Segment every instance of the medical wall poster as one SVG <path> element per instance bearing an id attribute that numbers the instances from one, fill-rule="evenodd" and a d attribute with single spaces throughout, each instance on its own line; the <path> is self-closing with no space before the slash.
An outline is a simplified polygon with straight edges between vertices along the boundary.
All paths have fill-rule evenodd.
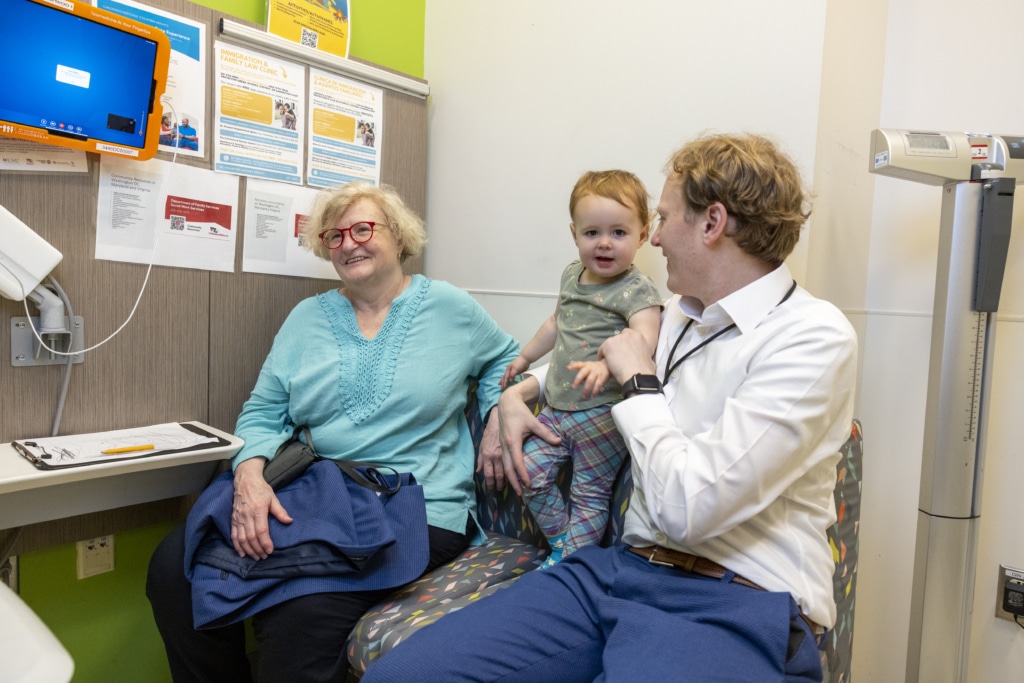
<path id="1" fill-rule="evenodd" d="M 267 0 L 267 32 L 296 43 L 343 58 L 347 57 L 351 33 L 351 24 L 348 4 L 348 0 Z"/>
<path id="2" fill-rule="evenodd" d="M 338 276 L 332 264 L 315 256 L 303 244 L 302 228 L 309 217 L 317 190 L 263 180 L 249 179 L 246 183 L 242 270 L 248 272 L 337 280 Z"/>
<path id="3" fill-rule="evenodd" d="M 148 264 L 151 260 L 157 265 L 227 272 L 234 272 L 239 178 L 186 165 L 156 160 L 140 162 L 103 157 L 101 161 L 97 214 L 96 259 Z"/>
<path id="4" fill-rule="evenodd" d="M 47 172 L 88 173 L 86 151 L 60 147 L 29 141 L 0 137 L 0 171 Z"/>
<path id="5" fill-rule="evenodd" d="M 205 25 L 132 0 L 96 0 L 97 7 L 160 29 L 167 35 L 171 45 L 171 52 L 165 93 L 161 100 L 162 111 L 159 150 L 204 158 L 207 103 L 206 72 L 207 57 Z"/>
<path id="6" fill-rule="evenodd" d="M 383 90 L 366 86 L 356 81 L 310 68 L 310 133 L 308 141 L 309 172 L 306 181 L 310 186 L 329 187 L 353 181 L 363 181 L 380 184 L 380 152 L 382 136 Z"/>
<path id="7" fill-rule="evenodd" d="M 298 184 L 303 184 L 303 144 L 305 89 L 305 66 L 217 41 L 215 45 L 215 126 L 214 170 L 223 172 Z"/>

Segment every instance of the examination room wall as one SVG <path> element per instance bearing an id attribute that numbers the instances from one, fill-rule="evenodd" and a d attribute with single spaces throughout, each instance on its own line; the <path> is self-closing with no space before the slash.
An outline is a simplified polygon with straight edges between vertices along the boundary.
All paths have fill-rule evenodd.
<path id="1" fill-rule="evenodd" d="M 905 678 L 940 197 L 939 189 L 869 174 L 869 131 L 880 126 L 1022 134 L 1024 96 L 1016 86 L 1024 51 L 983 17 L 972 23 L 971 6 L 957 1 L 887 0 L 773 3 L 734 1 L 722 3 L 596 2 L 495 4 L 428 1 L 424 72 L 432 88 L 429 136 L 427 273 L 468 289 L 522 342 L 553 309 L 559 272 L 575 253 L 568 231 L 567 197 L 578 174 L 592 168 L 624 167 L 639 174 L 656 200 L 668 152 L 701 131 L 749 130 L 771 134 L 794 156 L 815 193 L 815 212 L 790 265 L 801 284 L 838 304 L 859 332 L 862 362 L 857 411 L 865 426 L 866 449 L 853 669 L 855 680 L 887 683 Z M 1024 470 L 1011 413 L 1024 394 L 1022 291 L 1024 260 L 1018 200 L 1000 313 L 968 681 L 1018 681 L 1024 662 L 1024 630 L 994 616 L 997 564 L 1024 567 L 1016 513 Z M 998 26 L 1020 26 L 1023 8 L 1016 0 L 998 0 L 984 9 Z M 663 260 L 657 249 L 643 248 L 638 264 L 663 284 Z"/>
<path id="2" fill-rule="evenodd" d="M 427 272 L 470 290 L 514 336 L 525 342 L 553 309 L 561 269 L 577 256 L 569 231 L 568 197 L 577 178 L 583 171 L 620 167 L 638 173 L 656 202 L 670 151 L 702 131 L 751 130 L 771 135 L 791 152 L 807 177 L 813 171 L 825 5 L 818 0 L 771 3 L 743 0 L 716 3 L 692 2 L 582 0 L 488 3 L 443 1 L 426 3 L 425 76 L 431 85 L 428 174 L 428 224 L 432 235 L 426 256 Z M 639 253 L 639 265 L 663 287 L 664 271 L 659 251 L 646 244 Z M 805 242 L 791 261 L 798 279 L 804 281 Z"/>
<path id="3" fill-rule="evenodd" d="M 229 431 L 281 320 L 298 298 L 334 286 L 329 282 L 240 272 L 240 259 L 233 274 L 156 266 L 136 316 L 121 335 L 74 367 L 61 433 L 196 419 Z M 183 514 L 189 499 L 176 499 L 26 527 L 18 542 L 22 597 L 70 651 L 76 665 L 75 683 L 118 681 L 156 683 L 171 680 L 163 649 L 144 594 L 145 570 L 153 547 L 176 522 L 165 522 Z M 64 261 L 53 271 L 86 323 L 86 342 L 95 343 L 115 329 L 126 317 L 145 274 L 145 266 L 94 260 L 97 158 L 92 158 L 92 173 L 68 178 L 50 174 L 0 173 L 0 201 L 64 253 Z M 358 38 L 352 40 L 351 55 L 421 78 L 424 0 L 352 0 L 353 12 L 361 21 Z M 9 336 L 0 342 L 0 387 L 0 437 L 3 441 L 48 433 L 60 382 L 60 368 L 12 368 L 9 361 Z M 398 186 L 418 211 L 424 211 L 425 105 L 410 105 L 411 97 L 386 92 L 386 120 L 393 123 L 381 163 L 384 179 Z M 153 0 L 149 4 L 215 25 L 216 10 L 250 21 L 264 16 L 265 1 L 209 0 L 194 4 L 181 0 Z M 75 541 L 115 532 L 115 571 L 77 581 Z M 10 317 L 24 315 L 21 304 L 0 299 L 2 329 L 8 330 Z M 219 402 L 227 384 L 247 385 L 235 399 Z M 0 546 L 10 538 L 0 531 Z"/>
<path id="4" fill-rule="evenodd" d="M 862 522 L 862 560 L 854 649 L 856 675 L 870 681 L 900 680 L 905 666 L 910 597 L 918 497 L 942 188 L 877 176 L 874 182 L 873 216 L 863 235 L 870 240 L 866 294 L 867 332 L 862 341 L 864 352 L 861 403 L 867 441 L 864 480 L 865 499 L 872 497 Z M 1024 49 L 1010 28 L 1024 25 L 1024 6 L 1017 0 L 986 2 L 983 15 L 963 1 L 889 0 L 885 64 L 879 123 L 882 127 L 1024 135 L 1024 95 L 1019 88 Z M 1020 681 L 1024 667 L 1024 630 L 1012 622 L 995 618 L 997 572 L 1000 564 L 1024 569 L 1024 545 L 1020 531 L 1020 482 L 1024 481 L 1024 460 L 1015 426 L 1024 388 L 1024 237 L 1024 202 L 1018 185 L 1009 252 L 998 315 L 977 562 L 967 680 L 973 682 Z M 867 152 L 867 131 L 862 138 L 847 141 L 854 150 Z M 974 36 L 972 27 L 990 26 L 983 36 Z"/>

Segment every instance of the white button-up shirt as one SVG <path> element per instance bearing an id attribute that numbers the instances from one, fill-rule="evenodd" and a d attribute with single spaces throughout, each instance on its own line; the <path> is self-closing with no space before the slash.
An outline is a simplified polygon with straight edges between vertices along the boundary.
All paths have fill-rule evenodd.
<path id="1" fill-rule="evenodd" d="M 659 377 L 664 376 L 670 350 L 689 320 L 694 322 L 676 350 L 672 361 L 733 322 L 736 326 L 680 364 L 668 380 L 664 395 L 641 395 L 617 404 L 611 412 L 630 449 L 635 489 L 625 518 L 624 541 L 635 546 L 658 544 L 709 558 L 771 591 L 788 591 L 812 621 L 831 628 L 836 614 L 832 588 L 834 562 L 825 531 L 836 519 L 833 494 L 839 448 L 849 436 L 853 407 L 857 351 L 856 333 L 840 310 L 798 288 L 780 305 L 794 280 L 784 264 L 778 269 L 699 312 L 677 296 L 667 301 L 656 354 Z"/>

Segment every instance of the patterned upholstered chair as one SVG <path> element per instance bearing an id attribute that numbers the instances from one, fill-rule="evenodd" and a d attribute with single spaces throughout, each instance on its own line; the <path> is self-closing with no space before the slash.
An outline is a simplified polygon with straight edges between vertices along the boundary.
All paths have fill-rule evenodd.
<path id="1" fill-rule="evenodd" d="M 357 624 L 346 645 L 352 672 L 349 679 L 357 679 L 374 659 L 386 653 L 419 629 L 462 607 L 510 585 L 516 578 L 536 568 L 547 553 L 546 542 L 525 505 L 509 488 L 499 492 L 485 492 L 478 478 L 478 516 L 487 534 L 486 543 L 468 548 L 460 557 L 413 582 L 367 612 Z M 837 468 L 837 486 L 834 493 L 839 521 L 827 532 L 836 563 L 834 591 L 838 612 L 837 626 L 828 634 L 822 655 L 825 683 L 849 683 L 857 566 L 862 454 L 862 436 L 859 422 L 855 421 Z M 633 488 L 628 458 L 614 487 L 610 522 L 602 544 L 609 545 L 617 542 L 621 534 L 623 517 Z M 473 404 L 468 409 L 474 442 L 478 446 L 482 429 Z M 567 492 L 569 473 L 563 471 L 559 482 Z"/>

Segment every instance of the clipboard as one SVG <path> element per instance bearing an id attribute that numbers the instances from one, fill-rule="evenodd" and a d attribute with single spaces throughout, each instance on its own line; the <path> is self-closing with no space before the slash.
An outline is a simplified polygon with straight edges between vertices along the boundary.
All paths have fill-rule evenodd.
<path id="1" fill-rule="evenodd" d="M 13 441 L 11 446 L 39 470 L 55 470 L 160 456 L 215 448 L 230 445 L 228 440 L 192 424 L 184 423 L 166 423 L 160 425 L 96 433 Z M 129 451 L 119 454 L 105 454 L 101 451 L 130 447 L 137 444 L 153 445 L 150 449 Z"/>

